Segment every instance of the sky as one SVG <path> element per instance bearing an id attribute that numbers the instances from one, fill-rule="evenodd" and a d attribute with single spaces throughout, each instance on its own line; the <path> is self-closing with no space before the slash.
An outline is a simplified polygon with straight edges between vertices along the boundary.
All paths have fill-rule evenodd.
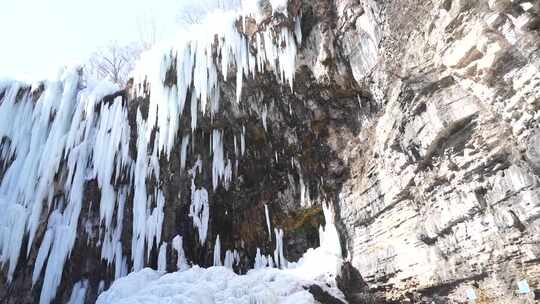
<path id="1" fill-rule="evenodd" d="M 159 38 L 170 37 L 175 31 L 176 21 L 182 2 L 194 0 L 4 0 L 0 9 L 0 76 L 25 80 L 37 80 L 47 78 L 55 74 L 61 66 L 84 62 L 96 49 L 113 41 L 123 44 L 140 40 L 139 24 L 149 24 L 137 20 L 154 20 Z"/>

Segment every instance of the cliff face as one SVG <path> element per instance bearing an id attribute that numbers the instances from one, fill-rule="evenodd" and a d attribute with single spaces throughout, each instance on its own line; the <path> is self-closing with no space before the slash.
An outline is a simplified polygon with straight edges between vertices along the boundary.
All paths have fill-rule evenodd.
<path id="1" fill-rule="evenodd" d="M 466 290 L 473 287 L 480 299 L 489 303 L 523 303 L 514 293 L 516 282 L 526 278 L 532 287 L 540 284 L 540 181 L 540 132 L 536 129 L 540 119 L 540 1 L 477 1 L 297 0 L 289 2 L 286 12 L 267 12 L 264 19 L 235 26 L 246 39 L 247 50 L 256 57 L 262 53 L 254 37 L 268 31 L 279 49 L 295 51 L 293 65 L 273 66 L 269 58 L 259 73 L 248 73 L 237 58 L 230 72 L 220 70 L 208 95 L 219 99 L 202 104 L 195 101 L 202 92 L 196 83 L 188 83 L 180 108 L 155 103 L 158 96 L 182 95 L 181 52 L 164 58 L 163 92 L 150 77 L 136 79 L 132 86 L 117 94 L 93 99 L 82 120 L 73 109 L 70 119 L 95 122 L 96 136 L 75 132 L 85 145 L 110 147 L 89 152 L 92 156 L 74 166 L 69 160 L 81 153 L 67 145 L 58 152 L 59 162 L 47 184 L 41 185 L 45 177 L 37 174 L 36 186 L 54 188 L 48 192 L 49 207 L 37 213 L 34 243 L 28 241 L 31 224 L 19 233 L 12 229 L 17 223 L 1 217 L 3 274 L 0 278 L 0 298 L 7 303 L 29 303 L 38 301 L 45 280 L 39 273 L 33 278 L 43 242 L 63 228 L 77 233 L 60 274 L 55 302 L 67 302 L 76 283 L 86 284 L 86 302 L 94 302 L 98 292 L 120 276 L 146 265 L 157 269 L 160 247 L 164 247 L 168 271 L 176 271 L 179 252 L 173 248 L 173 238 L 181 236 L 186 260 L 204 266 L 212 265 L 216 239 L 219 235 L 222 250 L 237 256 L 233 267 L 240 273 L 252 268 L 257 249 L 270 256 L 277 243 L 275 228 L 284 229 L 284 255 L 292 261 L 319 243 L 318 228 L 324 220 L 322 206 L 330 206 L 341 238 L 343 254 L 350 262 L 338 282 L 350 302 L 466 303 Z M 11 95 L 13 108 L 23 104 L 39 104 L 45 88 L 18 87 L 14 90 L 0 86 L 0 99 L 5 107 Z M 88 166 L 76 219 L 62 226 L 51 225 L 56 217 L 66 217 L 73 205 L 72 175 L 83 166 Z M 14 178 L 9 168 L 18 153 L 2 154 L 0 206 L 10 206 L 13 190 L 5 180 Z M 1 130 L 2 148 L 18 145 L 15 133 Z M 12 258 L 16 247 L 5 245 L 20 236 L 22 255 Z M 61 118 L 61 106 L 49 114 L 49 124 Z M 105 170 L 96 164 L 99 157 L 111 167 Z M 212 55 L 223 60 L 224 54 L 212 48 Z M 238 87 L 242 86 L 240 103 L 236 102 Z M 17 207 L 10 214 L 28 214 Z M 110 114 L 117 118 L 103 123 Z M 233 81 L 238 72 L 243 81 Z"/>
<path id="2" fill-rule="evenodd" d="M 352 172 L 339 195 L 339 216 L 342 221 L 352 263 L 368 282 L 378 285 L 389 298 L 440 299 L 444 301 L 465 302 L 465 288 L 472 286 L 486 303 L 520 303 L 525 300 L 512 297 L 518 280 L 526 279 L 535 287 L 540 277 L 538 232 L 540 215 L 537 152 L 538 103 L 540 95 L 538 11 L 539 2 L 499 1 L 402 1 L 398 4 L 382 1 L 363 1 L 364 11 L 374 11 L 376 32 L 380 30 L 380 40 L 375 39 L 378 46 L 378 60 L 365 79 L 381 110 L 365 123 L 365 127 L 343 152 L 343 156 Z M 358 64 L 354 58 L 370 58 L 361 52 L 350 53 L 352 70 L 364 75 L 362 59 Z M 364 23 L 356 19 L 357 30 Z M 355 35 L 346 30 L 344 36 Z"/>

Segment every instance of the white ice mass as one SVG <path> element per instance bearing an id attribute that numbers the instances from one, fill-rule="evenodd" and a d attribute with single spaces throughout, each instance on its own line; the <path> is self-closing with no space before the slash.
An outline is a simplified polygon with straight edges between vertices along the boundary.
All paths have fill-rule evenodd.
<path id="1" fill-rule="evenodd" d="M 314 249 L 309 249 L 298 262 L 288 264 L 284 269 L 274 268 L 266 263 L 266 257 L 264 265 L 260 263 L 261 258 L 259 250 L 255 262 L 256 268 L 243 275 L 237 275 L 228 267 L 216 266 L 205 269 L 195 266 L 187 270 L 166 274 L 147 268 L 129 275 L 114 282 L 110 289 L 100 295 L 97 304 L 149 303 L 196 303 L 249 304 L 253 303 L 268 304 L 286 303 L 297 304 L 313 304 L 317 303 L 312 295 L 305 289 L 314 284 L 320 286 L 324 291 L 345 303 L 344 296 L 337 287 L 335 279 L 343 261 L 341 257 L 341 249 L 337 232 L 330 217 L 330 213 L 325 210 L 326 227 L 320 229 L 321 247 Z M 219 238 L 216 242 L 216 247 L 219 248 Z"/>
<path id="2" fill-rule="evenodd" d="M 96 179 L 100 191 L 99 209 L 101 258 L 114 268 L 116 283 L 98 299 L 98 303 L 155 303 L 166 299 L 197 303 L 217 302 L 226 303 L 313 303 L 313 297 L 302 288 L 317 278 L 306 265 L 322 259 L 334 274 L 341 257 L 324 247 L 328 239 L 327 232 L 336 230 L 331 223 L 327 226 L 321 248 L 309 251 L 299 263 L 288 263 L 283 254 L 283 230 L 274 227 L 278 244 L 274 253 L 265 256 L 258 253 L 257 269 L 244 276 L 235 275 L 231 269 L 238 261 L 238 253 L 232 248 L 226 248 L 224 266 L 205 269 L 196 266 L 186 270 L 189 264 L 184 255 L 182 237 L 178 236 L 172 240 L 162 240 L 161 235 L 166 199 L 158 183 L 151 192 L 146 184 L 160 179 L 160 157 L 168 158 L 174 145 L 181 143 L 181 169 L 185 168 L 190 145 L 194 145 L 198 115 L 213 115 L 220 110 L 219 79 L 231 82 L 229 71 L 235 68 L 236 99 L 231 102 L 241 103 L 243 79 L 258 73 L 273 72 L 283 84 L 293 88 L 297 45 L 301 43 L 300 19 L 296 18 L 293 30 L 282 24 L 264 27 L 252 37 L 243 33 L 247 18 L 261 19 L 254 0 L 243 1 L 237 9 L 212 12 L 204 22 L 183 30 L 175 41 L 163 44 L 144 54 L 134 73 L 133 95 L 143 96 L 150 91 L 148 118 L 144 119 L 140 109 L 136 110 L 136 126 L 129 126 L 128 107 L 120 96 L 109 102 L 102 101 L 104 97 L 118 91 L 117 87 L 106 82 L 84 81 L 80 69 L 67 68 L 58 77 L 32 86 L 16 81 L 0 80 L 0 170 L 5 172 L 0 185 L 0 263 L 7 268 L 8 280 L 12 279 L 18 260 L 33 248 L 39 248 L 31 280 L 34 284 L 43 278 L 40 299 L 40 304 L 48 304 L 54 299 L 62 278 L 63 269 L 77 241 L 79 217 L 83 209 L 85 182 Z M 204 165 L 212 168 L 213 189 L 220 187 L 228 188 L 233 176 L 232 156 L 244 155 L 246 148 L 246 129 L 233 136 L 240 139 L 240 153 L 224 150 L 223 130 L 213 129 L 209 149 L 212 153 L 212 161 L 204 163 L 199 159 L 191 170 L 193 178 L 191 193 L 182 193 L 191 197 L 190 214 L 201 244 L 207 242 L 208 224 L 211 208 L 207 189 L 194 183 L 195 177 Z M 133 191 L 131 256 L 132 268 L 128 269 L 128 258 L 122 250 L 123 215 L 129 191 Z M 177 267 L 185 271 L 165 275 L 167 244 L 178 254 Z M 82 281 L 74 286 L 70 303 L 82 303 L 88 282 Z M 159 272 L 144 268 L 152 247 L 159 251 Z M 287 14 L 287 0 L 272 0 L 273 11 Z M 185 106 L 191 118 L 191 130 L 179 130 Z M 137 128 L 136 155 L 130 155 L 131 128 Z M 221 246 L 217 238 L 215 264 L 222 265 Z M 168 71 L 176 71 L 176 83 L 165 83 Z M 256 54 L 249 51 L 250 42 L 256 46 Z M 87 224 L 86 234 L 94 233 Z M 267 111 L 264 107 L 264 123 L 265 129 Z M 266 210 L 268 228 L 270 234 L 270 221 Z M 40 226 L 47 228 L 38 236 Z"/>

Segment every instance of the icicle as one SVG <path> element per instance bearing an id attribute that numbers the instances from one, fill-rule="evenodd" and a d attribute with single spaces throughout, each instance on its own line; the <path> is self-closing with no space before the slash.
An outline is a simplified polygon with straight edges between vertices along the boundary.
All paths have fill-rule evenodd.
<path id="1" fill-rule="evenodd" d="M 300 198 L 301 196 L 300 202 L 302 207 L 307 207 L 311 206 L 311 200 L 309 190 L 309 185 L 304 182 L 304 178 L 302 172 L 302 170 L 299 164 L 296 160 L 293 160 L 294 166 L 296 166 L 298 172 L 299 178 Z"/>
<path id="2" fill-rule="evenodd" d="M 197 228 L 201 245 L 206 241 L 208 226 L 209 214 L 208 193 L 206 189 L 204 188 L 197 189 L 194 180 L 198 170 L 200 171 L 202 165 L 200 159 L 199 159 L 194 166 L 190 171 L 192 175 L 191 196 L 191 200 L 190 211 L 189 215 L 193 220 L 193 225 Z"/>
<path id="3" fill-rule="evenodd" d="M 287 268 L 288 262 L 284 257 L 283 250 L 283 230 L 281 229 L 275 228 L 274 231 L 275 231 L 276 239 L 276 247 L 274 253 L 274 259 L 275 263 L 278 268 L 283 269 Z"/>
<path id="4" fill-rule="evenodd" d="M 235 134 L 233 138 L 234 149 L 234 153 L 237 158 L 239 156 L 238 152 L 237 143 L 237 138 Z"/>
<path id="5" fill-rule="evenodd" d="M 191 203 L 189 216 L 193 218 L 193 222 L 194 226 L 198 229 L 200 243 L 203 244 L 206 239 L 208 227 L 209 212 L 208 199 L 208 194 L 206 189 L 202 188 L 193 191 L 192 194 L 192 203 Z"/>
<path id="6" fill-rule="evenodd" d="M 233 269 L 234 265 L 238 262 L 237 261 L 238 254 L 236 250 L 234 252 L 229 250 L 227 250 L 225 255 L 224 266 L 230 269 Z"/>
<path id="7" fill-rule="evenodd" d="M 223 266 L 230 269 L 233 269 L 233 265 L 232 254 L 228 249 L 225 253 L 225 257 L 224 261 Z"/>
<path id="8" fill-rule="evenodd" d="M 128 269 L 127 258 L 124 256 L 122 259 L 122 264 L 121 262 L 122 268 L 121 266 L 120 271 L 117 275 L 115 272 L 115 279 L 121 278 L 126 276 L 128 273 Z"/>
<path id="9" fill-rule="evenodd" d="M 223 137 L 222 132 L 214 129 L 212 132 L 212 146 L 211 144 L 213 156 L 212 169 L 213 189 L 216 190 L 221 178 L 222 180 L 225 172 L 224 156 L 223 145 Z"/>
<path id="10" fill-rule="evenodd" d="M 266 256 L 266 259 L 268 263 L 268 267 L 270 268 L 274 268 L 274 264 L 275 265 L 273 261 L 273 259 L 271 255 L 267 255 L 269 256 Z"/>
<path id="11" fill-rule="evenodd" d="M 135 191 L 133 201 L 133 221 L 132 250 L 133 267 L 136 272 L 144 267 L 144 248 L 146 233 L 147 207 L 146 177 L 147 175 L 149 162 L 147 149 L 149 137 L 143 135 L 146 134 L 141 132 L 137 139 L 137 145 L 139 148 L 137 152 L 137 157 L 135 165 L 134 184 Z M 146 124 L 142 118 L 140 111 L 137 114 L 138 131 L 146 130 Z"/>
<path id="12" fill-rule="evenodd" d="M 104 291 L 105 287 L 105 281 L 103 280 L 101 280 L 98 285 L 97 295 L 101 294 Z"/>
<path id="13" fill-rule="evenodd" d="M 76 283 L 73 287 L 71 295 L 69 300 L 66 304 L 83 304 L 85 303 L 87 288 L 88 290 L 88 280 L 84 280 Z"/>
<path id="14" fill-rule="evenodd" d="M 245 134 L 246 132 L 245 127 L 246 126 L 242 125 L 241 142 L 241 155 L 243 156 L 245 152 Z"/>
<path id="15" fill-rule="evenodd" d="M 269 262 L 266 257 L 267 256 L 261 255 L 260 248 L 257 248 L 255 260 L 254 265 L 254 269 L 259 269 L 267 267 L 269 264 Z"/>
<path id="16" fill-rule="evenodd" d="M 306 201 L 310 200 L 308 199 L 306 199 L 306 193 L 308 197 L 310 192 L 306 191 L 307 189 L 306 185 L 304 183 L 302 174 L 300 174 L 300 181 L 299 179 L 301 198 L 301 206 L 305 207 L 306 205 Z"/>
<path id="17" fill-rule="evenodd" d="M 166 272 L 167 264 L 167 259 L 166 261 L 167 256 L 166 254 L 167 248 L 167 244 L 165 241 L 160 247 L 158 257 L 158 271 L 161 272 L 165 273 Z"/>
<path id="18" fill-rule="evenodd" d="M 267 105 L 265 105 L 263 109 L 262 116 L 262 120 L 263 126 L 265 131 L 267 132 L 267 118 L 268 112 Z"/>
<path id="19" fill-rule="evenodd" d="M 183 244 L 182 237 L 178 235 L 173 238 L 172 245 L 172 247 L 176 250 L 177 254 L 177 268 L 180 272 L 181 271 L 188 269 L 189 267 L 186 260 L 183 248 Z"/>
<path id="20" fill-rule="evenodd" d="M 61 222 L 55 229 L 55 234 L 52 247 L 49 256 L 43 282 L 43 285 L 40 296 L 40 304 L 48 304 L 55 297 L 57 288 L 60 284 L 64 264 L 67 259 L 73 245 L 75 241 L 76 235 L 75 227 L 70 227 Z"/>
<path id="21" fill-rule="evenodd" d="M 218 233 L 216 240 L 214 248 L 214 252 L 213 265 L 216 266 L 222 266 L 221 257 L 221 248 L 219 235 Z"/>
<path id="22" fill-rule="evenodd" d="M 32 278 L 32 285 L 34 286 L 38 279 L 41 274 L 42 269 L 46 259 L 49 254 L 50 248 L 52 243 L 53 233 L 54 233 L 52 230 L 48 229 L 45 234 L 40 246 L 36 260 L 34 266 Z"/>
<path id="23" fill-rule="evenodd" d="M 265 204 L 265 215 L 268 232 L 269 238 L 271 241 L 271 227 L 270 223 L 269 212 L 267 204 Z"/>
<path id="24" fill-rule="evenodd" d="M 149 257 L 151 249 L 155 243 L 157 247 L 161 242 L 161 233 L 164 216 L 163 210 L 165 202 L 163 193 L 161 191 L 157 190 L 154 198 L 156 202 L 156 206 L 146 220 L 146 231 L 145 231 L 147 246 L 147 257 Z"/>
<path id="25" fill-rule="evenodd" d="M 197 126 L 197 114 L 198 116 L 197 109 L 197 97 L 193 94 L 191 98 L 191 126 L 192 132 L 194 132 Z"/>
<path id="26" fill-rule="evenodd" d="M 322 226 L 319 229 L 320 247 L 327 252 L 332 254 L 340 258 L 342 257 L 342 252 L 341 245 L 338 232 L 335 226 L 332 212 L 326 204 L 323 204 L 323 211 L 325 219 L 325 225 L 324 229 Z"/>
<path id="27" fill-rule="evenodd" d="M 232 180 L 232 167 L 231 160 L 229 159 L 227 159 L 227 164 L 224 169 L 223 176 L 223 185 L 226 190 L 229 190 L 230 184 Z"/>
<path id="28" fill-rule="evenodd" d="M 301 17 L 295 17 L 295 21 L 294 19 L 295 25 L 294 32 L 296 39 L 299 45 L 300 44 L 301 44 L 303 39 L 302 35 L 301 26 Z"/>
<path id="29" fill-rule="evenodd" d="M 189 144 L 189 140 L 190 138 L 189 134 L 187 134 L 183 136 L 181 144 L 181 169 L 183 170 L 185 169 L 187 153 L 187 149 Z"/>
<path id="30" fill-rule="evenodd" d="M 7 208 L 2 208 L 5 212 L 3 217 L 0 216 L 2 223 L 1 225 L 5 225 L 3 235 L 0 239 L 2 242 L 0 262 L 4 263 L 9 260 L 8 275 L 8 282 L 11 282 L 19 256 L 25 229 L 25 224 L 27 216 L 26 209 L 22 206 L 17 204 L 7 205 Z"/>

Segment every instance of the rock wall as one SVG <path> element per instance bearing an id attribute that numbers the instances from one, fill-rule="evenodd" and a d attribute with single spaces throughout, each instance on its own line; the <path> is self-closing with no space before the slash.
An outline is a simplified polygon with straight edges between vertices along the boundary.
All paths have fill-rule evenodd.
<path id="1" fill-rule="evenodd" d="M 295 27 L 294 18 L 301 16 L 302 41 L 298 46 L 293 91 L 272 73 L 264 73 L 244 80 L 241 103 L 235 103 L 235 81 L 220 82 L 221 109 L 216 116 L 197 114 L 197 128 L 192 130 L 187 106 L 169 157 L 159 156 L 159 178 L 146 180 L 148 194 L 159 188 L 165 200 L 161 240 L 167 243 L 167 271 L 175 271 L 177 254 L 170 245 L 175 235 L 182 235 L 186 257 L 192 264 L 212 265 L 214 242 L 219 234 L 222 250 L 237 250 L 240 258 L 235 270 L 242 273 L 252 266 L 257 247 L 269 255 L 275 246 L 275 235 L 267 232 L 265 205 L 270 213 L 271 227 L 284 229 L 285 254 L 290 260 L 298 258 L 307 248 L 318 245 L 317 230 L 323 219 L 321 205 L 332 205 L 348 264 L 339 283 L 351 303 L 466 303 L 465 290 L 472 287 L 484 303 L 523 303 L 524 298 L 515 297 L 516 281 L 526 279 L 532 287 L 540 285 L 540 188 L 540 132 L 536 129 L 540 118 L 540 1 L 407 0 L 337 0 L 295 1 L 289 1 L 287 13 L 269 14 L 263 25 Z M 88 279 L 87 302 L 93 303 L 99 290 L 111 284 L 118 266 L 103 261 L 100 210 L 101 187 L 95 179 L 86 182 L 76 244 L 65 266 L 55 302 L 66 303 L 76 282 Z M 7 284 L 7 268 L 0 277 L 0 299 L 6 303 L 32 303 L 38 300 L 43 278 L 32 288 L 32 274 L 39 247 L 35 246 L 19 258 L 13 281 Z M 136 94 L 131 86 L 102 102 L 122 102 L 126 109 L 130 127 L 129 157 L 137 158 L 137 114 L 147 119 L 152 91 L 145 89 Z M 230 185 L 213 188 L 212 151 L 209 146 L 214 128 L 223 131 L 223 150 L 228 152 L 235 167 Z M 211 208 L 207 239 L 201 244 L 190 213 L 192 185 L 207 188 Z M 120 239 L 127 268 L 131 269 L 134 190 L 130 188 L 122 211 L 124 215 Z M 159 244 L 152 243 L 144 265 L 157 268 Z M 44 236 L 48 214 L 44 214 L 35 238 L 40 242 Z M 183 167 L 182 138 L 190 135 L 191 143 Z M 200 158 L 203 164 L 200 175 L 190 171 Z M 261 28 L 248 26 L 244 35 L 255 35 Z M 245 140 L 245 153 L 239 153 L 240 138 Z M 164 82 L 173 85 L 179 80 L 169 76 Z"/>
<path id="2" fill-rule="evenodd" d="M 351 261 L 371 287 L 398 301 L 449 303 L 466 303 L 465 289 L 473 287 L 482 303 L 524 303 L 525 299 L 514 296 L 518 280 L 527 279 L 531 286 L 538 286 L 540 278 L 539 254 L 540 198 L 536 153 L 537 146 L 540 92 L 539 1 L 360 1 L 361 10 L 354 1 L 337 1 L 338 13 L 348 28 L 337 35 L 348 36 L 371 32 L 366 23 L 375 28 L 367 45 L 375 41 L 376 48 L 354 47 L 354 42 L 341 40 L 355 76 L 371 91 L 381 110 L 366 120 L 365 126 L 342 154 L 352 172 L 339 195 L 339 216 L 343 223 Z M 356 10 L 365 11 L 359 18 L 348 18 Z M 377 57 L 372 65 L 366 58 Z"/>

